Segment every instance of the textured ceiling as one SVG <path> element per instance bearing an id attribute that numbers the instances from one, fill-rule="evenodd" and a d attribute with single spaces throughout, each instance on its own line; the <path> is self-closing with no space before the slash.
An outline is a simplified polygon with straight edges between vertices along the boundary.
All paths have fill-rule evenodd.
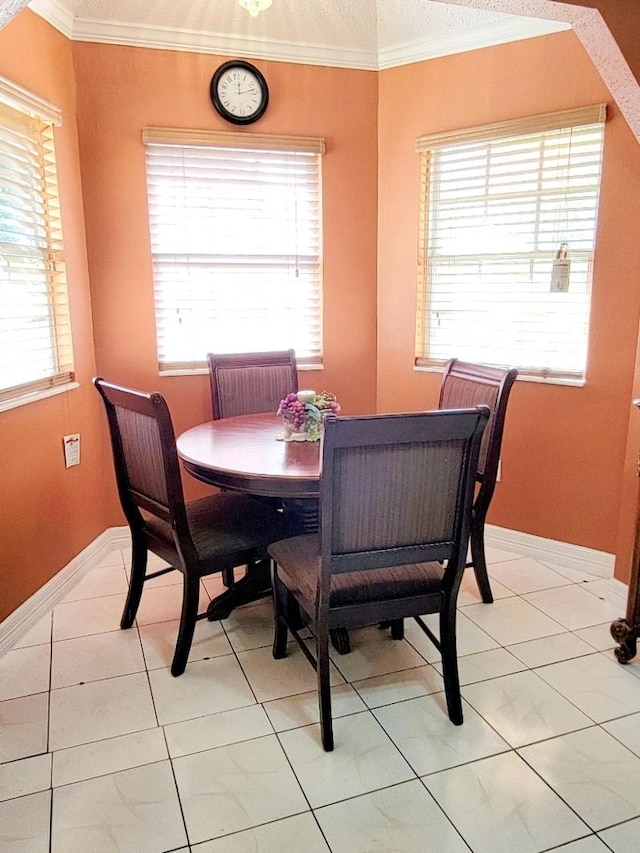
<path id="1" fill-rule="evenodd" d="M 501 3 L 479 4 L 487 9 L 427 0 L 274 0 L 270 8 L 254 19 L 233 0 L 31 0 L 30 7 L 71 38 L 77 39 L 251 56 L 261 58 L 365 68 L 379 68 L 537 35 L 568 26 L 539 18 L 508 14 L 490 9 Z M 0 0 L 0 4 L 20 0 Z"/>

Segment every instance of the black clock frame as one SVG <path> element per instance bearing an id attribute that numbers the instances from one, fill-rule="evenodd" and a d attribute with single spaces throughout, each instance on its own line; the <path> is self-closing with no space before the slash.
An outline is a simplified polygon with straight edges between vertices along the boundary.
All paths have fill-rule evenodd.
<path id="1" fill-rule="evenodd" d="M 215 109 L 226 121 L 238 125 L 248 125 L 260 119 L 266 111 L 269 101 L 269 89 L 265 77 L 254 65 L 244 60 L 229 60 L 218 67 L 214 73 L 210 83 L 210 98 Z M 256 111 L 251 116 L 239 117 L 228 112 L 222 103 L 218 95 L 217 86 L 220 79 L 227 71 L 236 68 L 248 71 L 256 77 L 262 93 L 262 100 Z"/>

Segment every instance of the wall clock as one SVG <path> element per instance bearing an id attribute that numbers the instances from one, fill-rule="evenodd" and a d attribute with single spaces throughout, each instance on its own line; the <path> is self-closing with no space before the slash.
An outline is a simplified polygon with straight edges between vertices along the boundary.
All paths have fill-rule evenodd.
<path id="1" fill-rule="evenodd" d="M 224 63 L 215 71 L 210 84 L 210 96 L 215 109 L 224 119 L 234 124 L 245 125 L 257 121 L 267 109 L 269 98 L 269 92 L 266 80 L 260 71 L 250 63 L 242 60 L 231 60 Z"/>

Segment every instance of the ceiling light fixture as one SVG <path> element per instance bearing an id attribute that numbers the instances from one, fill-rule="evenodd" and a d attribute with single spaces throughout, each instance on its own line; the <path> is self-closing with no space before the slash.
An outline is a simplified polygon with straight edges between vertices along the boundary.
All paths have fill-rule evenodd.
<path id="1" fill-rule="evenodd" d="M 252 17 L 257 17 L 260 12 L 269 8 L 272 4 L 272 0 L 238 0 L 239 5 L 243 8 L 247 10 Z"/>

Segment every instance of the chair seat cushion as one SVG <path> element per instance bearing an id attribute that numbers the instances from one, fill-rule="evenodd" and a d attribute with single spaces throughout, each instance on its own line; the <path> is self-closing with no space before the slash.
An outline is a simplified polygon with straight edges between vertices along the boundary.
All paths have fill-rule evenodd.
<path id="1" fill-rule="evenodd" d="M 440 590 L 445 568 L 437 561 L 361 571 L 333 574 L 330 598 L 330 607 L 390 600 L 412 596 L 437 594 Z M 277 542 L 269 546 L 268 553 L 278 563 L 278 575 L 284 579 L 284 584 L 295 594 L 300 593 L 309 603 L 314 601 L 320 566 L 320 542 L 317 533 L 291 538 Z"/>
<path id="2" fill-rule="evenodd" d="M 214 561 L 220 558 L 225 564 L 238 565 L 242 563 L 234 563 L 234 555 L 256 550 L 255 559 L 265 558 L 268 544 L 287 534 L 282 514 L 263 503 L 243 495 L 226 492 L 194 501 L 186 505 L 187 519 L 194 544 L 201 562 Z M 146 525 L 151 535 L 165 542 L 167 546 L 174 548 L 172 530 L 169 524 L 153 516 L 146 519 Z"/>

